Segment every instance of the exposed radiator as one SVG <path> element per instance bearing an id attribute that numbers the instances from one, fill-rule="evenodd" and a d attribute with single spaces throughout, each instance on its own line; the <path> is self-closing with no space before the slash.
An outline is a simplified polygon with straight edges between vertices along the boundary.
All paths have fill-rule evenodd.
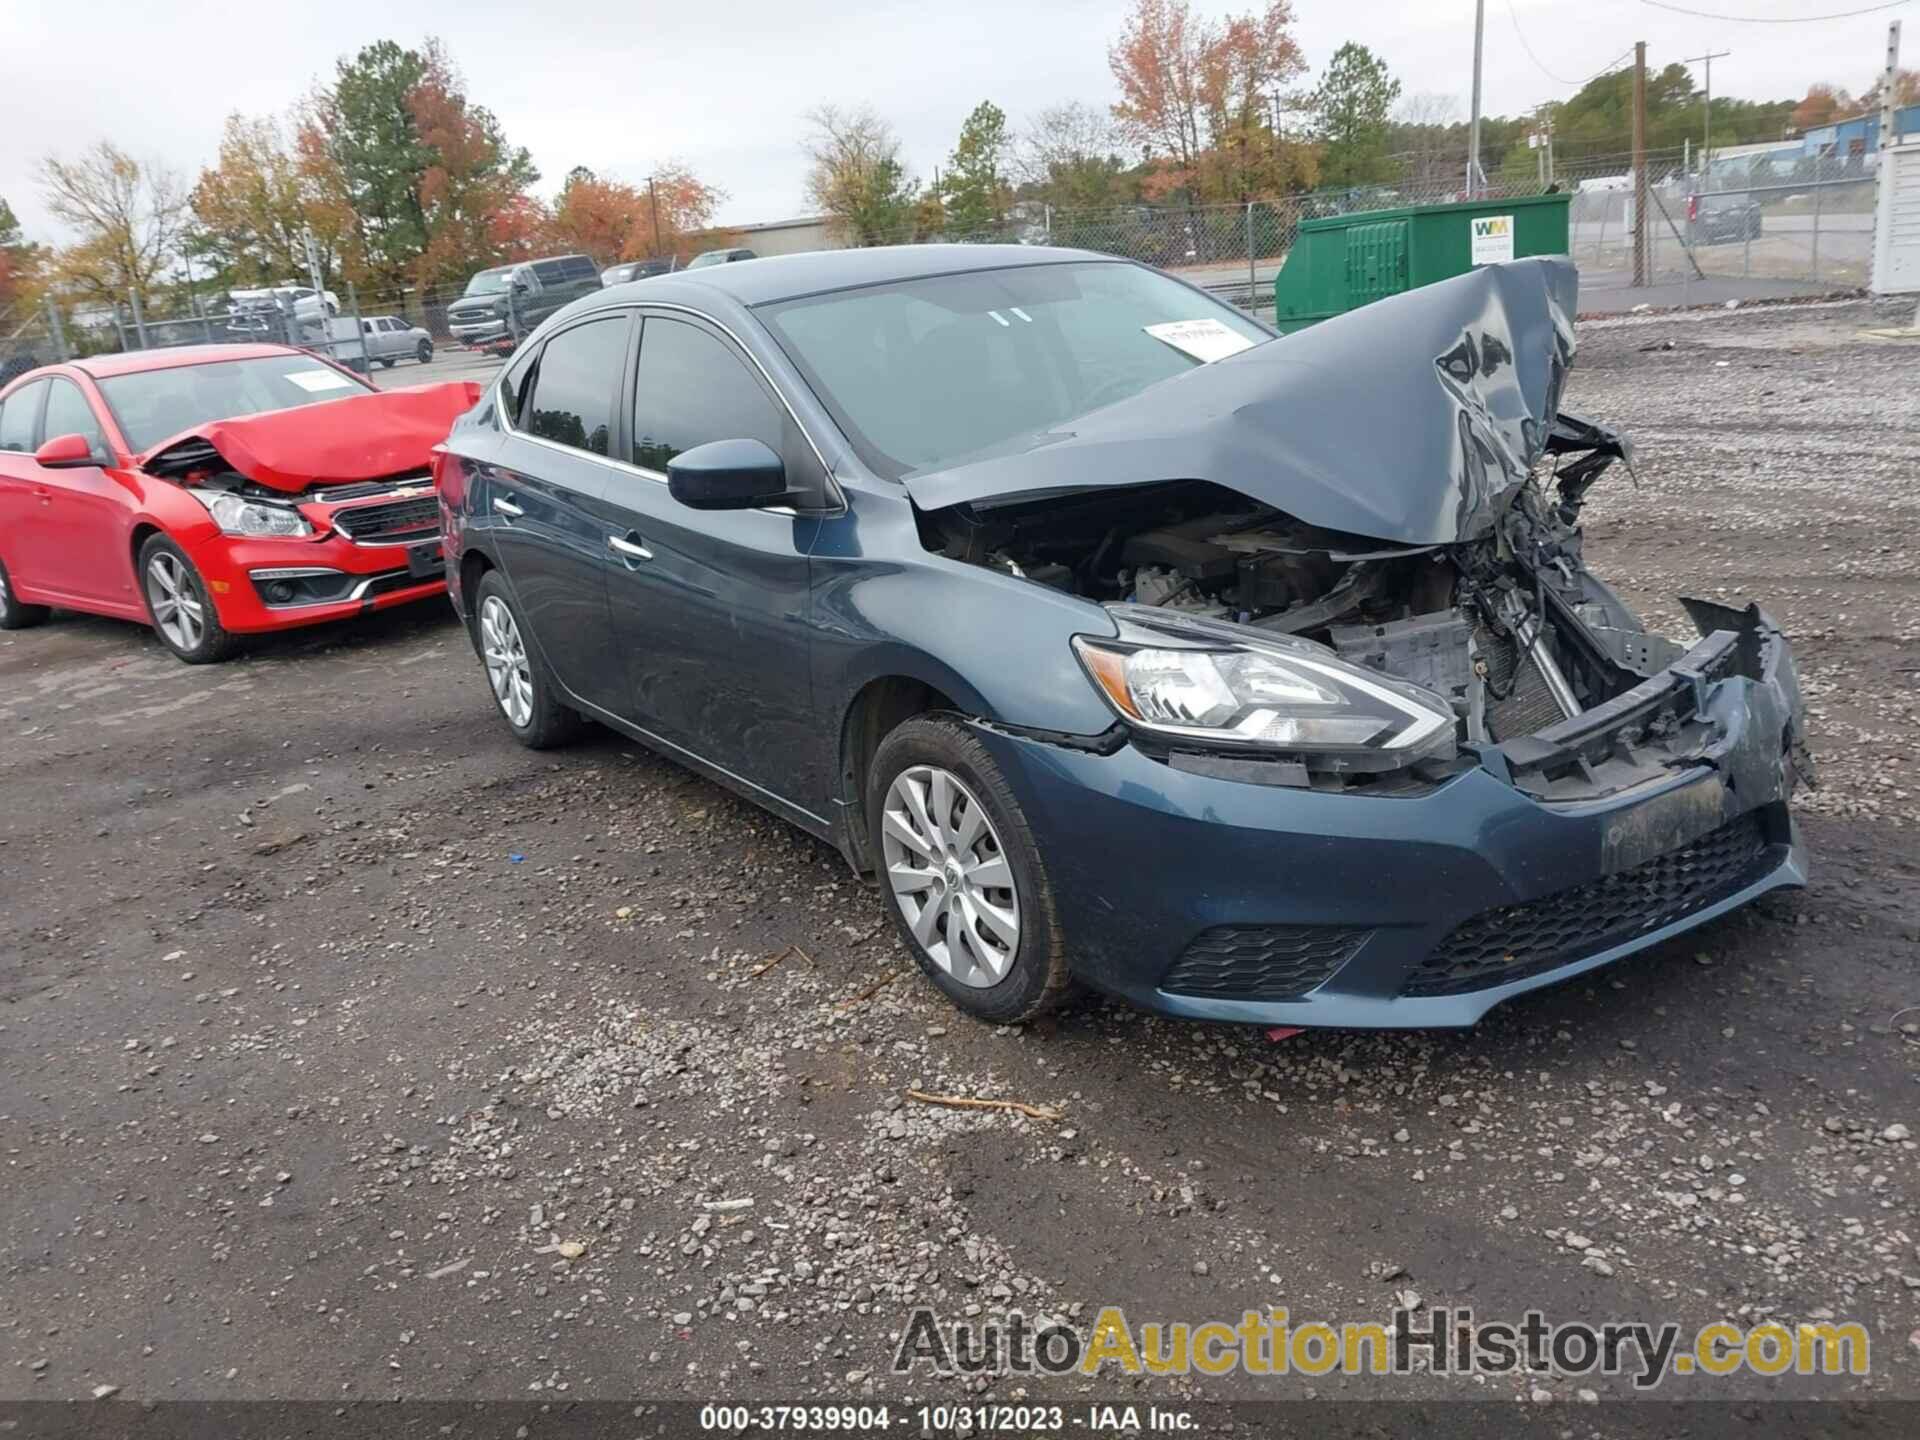
<path id="1" fill-rule="evenodd" d="M 1489 735 L 1496 741 L 1532 734 L 1566 718 L 1545 675 L 1530 654 L 1521 651 L 1510 633 L 1497 635 L 1482 621 L 1475 631 L 1476 646 L 1487 667 L 1486 721 Z"/>

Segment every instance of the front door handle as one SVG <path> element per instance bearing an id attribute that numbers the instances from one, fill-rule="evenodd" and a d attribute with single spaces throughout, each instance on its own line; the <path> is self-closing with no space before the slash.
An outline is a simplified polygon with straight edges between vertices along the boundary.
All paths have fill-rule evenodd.
<path id="1" fill-rule="evenodd" d="M 506 498 L 497 497 L 492 500 L 493 509 L 497 512 L 510 518 L 519 518 L 525 514 L 523 507 Z"/>
<path id="2" fill-rule="evenodd" d="M 633 532 L 629 532 L 627 537 L 609 536 L 607 542 L 610 549 L 627 560 L 649 561 L 653 558 L 653 552 L 639 542 L 639 537 Z"/>

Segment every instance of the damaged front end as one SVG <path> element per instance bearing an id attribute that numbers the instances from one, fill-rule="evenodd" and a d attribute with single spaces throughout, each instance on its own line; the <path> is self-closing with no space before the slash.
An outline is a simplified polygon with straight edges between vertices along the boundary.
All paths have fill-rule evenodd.
<path id="1" fill-rule="evenodd" d="M 927 549 L 1101 603 L 1114 619 L 1116 637 L 1082 637 L 1081 662 L 1140 742 L 1176 764 L 1270 783 L 1333 789 L 1418 787 L 1483 762 L 1541 801 L 1591 800 L 1619 793 L 1679 766 L 1712 763 L 1728 728 L 1708 697 L 1713 683 L 1737 678 L 1779 690 L 1774 747 L 1787 784 L 1808 774 L 1800 709 L 1783 636 L 1763 614 L 1688 601 L 1705 637 L 1692 651 L 1655 634 L 1585 565 L 1579 519 L 1590 489 L 1631 450 L 1613 430 L 1557 408 L 1572 355 L 1572 266 L 1541 260 L 1484 270 L 1200 368 L 1055 434 L 1034 438 L 936 476 L 908 477 Z"/>
<path id="2" fill-rule="evenodd" d="M 1200 368 L 1046 441 L 914 483 L 921 537 L 928 550 L 1099 603 L 1112 628 L 1074 641 L 1083 667 L 1127 731 L 1132 755 L 1211 790 L 1169 777 L 1152 800 L 1194 894 L 1160 943 L 1181 947 L 1174 966 L 1147 977 L 1118 936 L 1104 966 L 1122 992 L 1177 1013 L 1271 1023 L 1466 1024 L 1509 995 L 1616 958 L 1774 888 L 1805 883 L 1787 800 L 1811 775 L 1798 682 L 1786 636 L 1761 609 L 1683 600 L 1701 635 L 1689 648 L 1653 633 L 1585 563 L 1579 517 L 1590 489 L 1631 453 L 1617 433 L 1558 408 L 1571 345 L 1571 270 L 1561 262 L 1529 262 L 1448 282 Z M 1196 461 L 1155 480 L 1122 439 L 1170 429 Z M 1083 787 L 1139 797 L 1156 787 L 1131 760 L 1124 783 L 1071 760 Z M 1250 862 L 1279 880 L 1259 891 L 1214 880 Z M 1367 387 L 1343 398 L 1338 369 L 1368 357 Z M 1099 903 L 1080 922 L 1100 929 Z"/>

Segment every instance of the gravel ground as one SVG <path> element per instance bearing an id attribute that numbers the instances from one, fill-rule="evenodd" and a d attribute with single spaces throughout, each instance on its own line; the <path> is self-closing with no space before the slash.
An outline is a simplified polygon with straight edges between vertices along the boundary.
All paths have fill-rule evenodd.
<path id="1" fill-rule="evenodd" d="M 1263 1033 L 1164 1021 L 1095 1002 L 1028 1029 L 986 1028 L 958 1016 L 912 970 L 868 891 L 824 845 L 606 732 L 549 756 L 510 743 L 463 637 L 440 604 L 268 642 L 220 669 L 181 667 L 134 627 L 75 616 L 0 639 L 0 898 L 0 1399 L 301 1397 L 1078 1398 L 1081 1381 L 886 1373 L 909 1308 L 1086 1319 L 1111 1302 L 1138 1318 L 1202 1318 L 1279 1304 L 1303 1320 L 1384 1320 L 1395 1302 L 1560 1319 L 1859 1319 L 1874 1337 L 1870 1378 L 1671 1380 L 1662 1394 L 1920 1398 L 1920 1224 L 1916 1224 L 1916 787 L 1920 420 L 1911 401 L 1912 349 L 1858 339 L 1866 306 L 1828 305 L 1588 324 L 1570 404 L 1629 430 L 1639 481 L 1612 475 L 1589 511 L 1595 565 L 1677 635 L 1676 591 L 1763 599 L 1793 634 L 1804 666 L 1823 787 L 1800 810 L 1817 868 L 1812 888 L 1501 1011 L 1465 1034 Z M 1496 1379 L 1153 1380 L 1095 1388 L 1161 1400 L 1360 1395 L 1559 1401 L 1627 1393 L 1628 1381 L 1541 1373 Z M 909 1087 L 1050 1106 L 1061 1119 L 931 1108 L 905 1098 Z"/>

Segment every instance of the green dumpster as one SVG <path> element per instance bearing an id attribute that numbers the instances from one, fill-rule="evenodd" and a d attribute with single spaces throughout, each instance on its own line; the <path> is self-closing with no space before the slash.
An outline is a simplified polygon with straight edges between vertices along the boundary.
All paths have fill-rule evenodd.
<path id="1" fill-rule="evenodd" d="M 1300 222 L 1294 242 L 1275 280 L 1275 324 L 1286 333 L 1385 297 L 1466 272 L 1475 265 L 1531 256 L 1569 254 L 1569 193 L 1420 206 L 1311 219 Z"/>

